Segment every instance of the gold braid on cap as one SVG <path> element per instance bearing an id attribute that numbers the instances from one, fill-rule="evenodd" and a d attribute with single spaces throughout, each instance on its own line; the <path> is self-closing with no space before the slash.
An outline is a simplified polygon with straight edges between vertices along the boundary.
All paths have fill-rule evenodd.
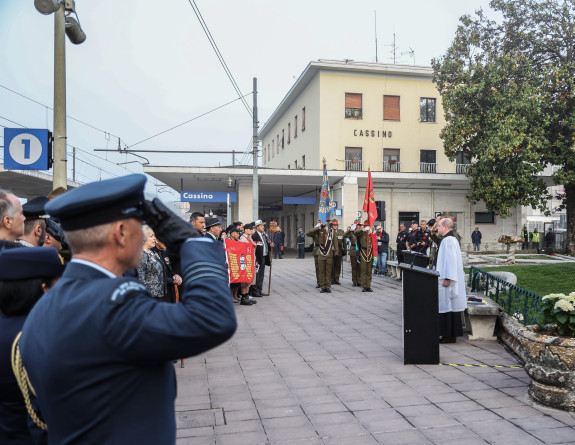
<path id="1" fill-rule="evenodd" d="M 40 418 L 31 405 L 30 396 L 30 390 L 35 397 L 36 395 L 35 391 L 28 377 L 28 375 L 23 365 L 19 347 L 19 342 L 22 332 L 19 332 L 14 341 L 12 347 L 11 357 L 12 369 L 24 399 L 27 411 L 34 423 L 43 430 L 47 430 L 47 426 Z"/>

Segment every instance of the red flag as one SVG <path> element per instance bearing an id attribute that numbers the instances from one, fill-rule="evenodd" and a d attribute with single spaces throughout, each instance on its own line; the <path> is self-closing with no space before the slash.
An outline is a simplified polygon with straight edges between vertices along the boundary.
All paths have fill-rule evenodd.
<path id="1" fill-rule="evenodd" d="M 377 211 L 375 202 L 374 197 L 373 185 L 372 181 L 371 172 L 368 167 L 368 180 L 366 188 L 366 192 L 364 200 L 363 211 L 368 213 L 368 225 L 371 227 L 377 218 Z"/>
<path id="2" fill-rule="evenodd" d="M 228 264 L 230 276 L 230 283 L 252 283 L 254 276 L 254 247 L 251 243 L 247 243 L 226 239 L 225 244 L 226 253 L 228 260 Z"/>

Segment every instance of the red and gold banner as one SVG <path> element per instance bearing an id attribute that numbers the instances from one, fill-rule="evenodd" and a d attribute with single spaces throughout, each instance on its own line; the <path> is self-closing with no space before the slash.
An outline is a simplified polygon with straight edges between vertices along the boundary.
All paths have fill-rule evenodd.
<path id="1" fill-rule="evenodd" d="M 254 246 L 250 243 L 248 243 L 226 239 L 225 242 L 225 247 L 230 275 L 230 283 L 251 283 L 254 278 L 254 267 L 255 263 L 254 250 Z"/>
<path id="2" fill-rule="evenodd" d="M 377 218 L 377 210 L 374 198 L 374 194 L 371 173 L 370 169 L 368 167 L 368 179 L 364 201 L 363 209 L 361 209 L 365 212 L 367 212 L 368 218 L 367 217 L 369 227 L 373 224 Z"/>

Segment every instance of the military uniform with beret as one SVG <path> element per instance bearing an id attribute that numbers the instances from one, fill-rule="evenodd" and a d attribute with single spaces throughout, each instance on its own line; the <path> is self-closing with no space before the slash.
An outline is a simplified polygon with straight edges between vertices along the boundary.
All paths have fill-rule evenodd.
<path id="1" fill-rule="evenodd" d="M 312 237 L 317 247 L 318 271 L 318 279 L 321 292 L 331 293 L 331 284 L 333 280 L 333 260 L 335 249 L 335 242 L 333 230 L 329 225 L 322 225 L 307 232 L 306 235 Z"/>
<path id="2" fill-rule="evenodd" d="M 220 344 L 230 338 L 237 326 L 233 304 L 229 297 L 228 276 L 222 247 L 200 236 L 192 226 L 170 211 L 157 199 L 151 202 L 144 200 L 145 175 L 129 175 L 82 186 L 56 198 L 46 206 L 47 211 L 60 220 L 64 231 L 82 230 L 98 225 L 131 218 L 144 219 L 167 245 L 180 253 L 184 288 L 179 305 L 155 301 L 138 279 L 117 277 L 110 271 L 92 262 L 73 258 L 60 280 L 33 308 L 24 326 L 20 342 L 22 360 L 37 396 L 37 401 L 48 428 L 48 443 L 111 443 L 174 444 L 176 439 L 176 424 L 174 408 L 176 381 L 172 360 L 201 353 Z"/>
<path id="3" fill-rule="evenodd" d="M 371 286 L 373 267 L 373 251 L 374 243 L 370 232 L 365 230 L 362 226 L 354 231 L 357 241 L 358 250 L 357 254 L 359 258 L 360 272 L 360 282 L 364 292 L 372 292 Z M 367 225 L 367 220 L 365 224 Z"/>
<path id="4" fill-rule="evenodd" d="M 360 268 L 359 263 L 357 258 L 356 241 L 356 237 L 353 230 L 350 229 L 344 233 L 344 237 L 350 240 L 350 244 L 349 253 L 350 257 L 351 269 L 352 280 L 353 286 L 360 286 L 360 280 L 361 282 L 360 273 Z M 357 225 L 361 225 L 360 221 L 356 220 L 354 224 L 357 228 Z"/>
<path id="5" fill-rule="evenodd" d="M 334 252 L 333 269 L 333 284 L 340 284 L 340 277 L 343 257 L 346 253 L 344 237 L 344 232 L 341 228 L 340 230 L 338 221 L 334 219 L 331 221 L 334 239 L 334 244 L 335 248 Z M 337 229 L 335 228 L 337 225 Z"/>

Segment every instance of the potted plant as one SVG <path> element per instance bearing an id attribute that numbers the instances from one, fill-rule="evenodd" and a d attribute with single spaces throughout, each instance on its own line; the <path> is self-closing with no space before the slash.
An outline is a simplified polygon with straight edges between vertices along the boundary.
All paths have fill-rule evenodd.
<path id="1" fill-rule="evenodd" d="M 575 412 L 575 291 L 568 295 L 560 294 L 552 294 L 544 296 L 541 302 L 544 325 L 522 326 L 516 331 L 518 343 L 525 361 L 525 370 L 532 380 L 529 386 L 529 394 L 535 401 L 552 407 Z"/>

